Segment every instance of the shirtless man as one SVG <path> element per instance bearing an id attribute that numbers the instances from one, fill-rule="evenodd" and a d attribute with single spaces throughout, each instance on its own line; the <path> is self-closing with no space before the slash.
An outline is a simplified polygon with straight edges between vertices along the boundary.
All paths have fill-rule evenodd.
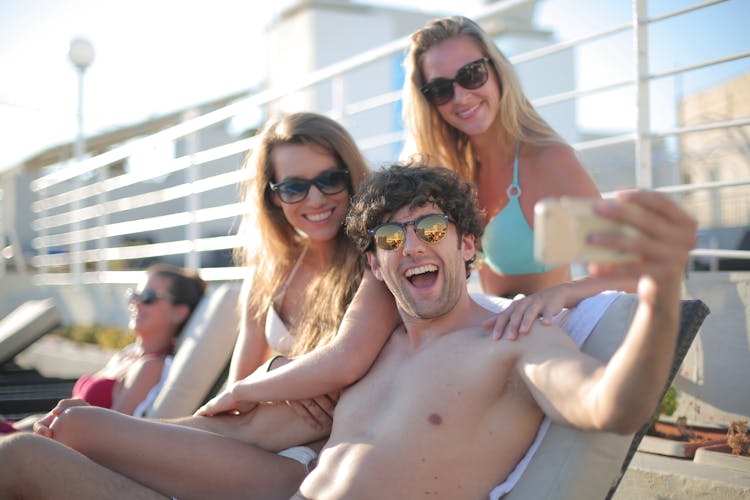
<path id="1" fill-rule="evenodd" d="M 627 239 L 599 236 L 598 243 L 639 253 L 642 259 L 637 263 L 591 268 L 596 275 L 639 275 L 639 309 L 622 347 L 606 366 L 580 353 L 559 327 L 536 324 L 532 333 L 514 341 L 495 341 L 482 323 L 494 315 L 469 298 L 465 278 L 482 230 L 482 216 L 476 207 L 472 188 L 446 169 L 395 166 L 377 173 L 355 201 L 347 228 L 367 255 L 377 278 L 384 280 L 395 297 L 405 326 L 394 332 L 368 374 L 344 392 L 336 408 L 333 429 L 316 467 L 301 485 L 297 498 L 412 498 L 429 494 L 445 498 L 485 498 L 494 485 L 501 483 L 530 446 L 544 413 L 558 421 L 586 429 L 631 433 L 650 417 L 669 370 L 677 334 L 681 275 L 695 237 L 695 222 L 665 197 L 653 192 L 633 192 L 620 196 L 628 205 L 601 203 L 601 214 L 638 227 L 644 236 Z M 170 491 L 160 485 L 170 474 L 189 482 L 191 464 L 206 468 L 205 458 L 209 441 L 217 441 L 216 434 L 202 434 L 191 441 L 192 455 L 177 461 L 184 431 L 111 414 L 125 426 L 117 428 L 122 442 L 108 455 L 89 455 L 95 462 L 56 442 L 34 436 L 19 436 L 0 474 L 0 498 L 30 491 L 38 498 L 164 498 L 153 490 Z M 211 455 L 214 462 L 242 467 L 244 476 L 264 475 L 264 468 L 243 465 L 250 448 L 219 438 L 225 444 L 221 456 Z M 170 446 L 161 453 L 147 453 L 142 442 L 134 453 L 142 460 L 135 469 L 125 450 L 131 436 L 160 435 L 171 433 Z M 108 432 L 106 425 L 76 433 L 75 426 L 69 432 L 86 441 L 89 431 Z M 277 455 L 258 452 L 261 463 L 273 469 Z M 188 487 L 179 498 L 212 496 Z M 209 493 L 221 480 L 219 469 L 205 487 Z M 240 496 L 270 498 L 245 486 Z M 104 410 L 85 408 L 81 415 L 99 416 Z M 287 446 L 305 442 L 288 436 Z M 396 222 L 406 227 L 389 225 L 376 230 L 384 222 Z M 282 443 L 265 445 L 266 449 L 281 449 Z"/>
<path id="2" fill-rule="evenodd" d="M 475 258 L 475 243 L 481 237 L 482 219 L 471 194 L 471 188 L 445 169 L 390 167 L 374 175 L 352 205 L 347 230 L 367 256 L 373 270 L 395 296 L 404 325 L 395 331 L 367 375 L 344 393 L 337 406 L 330 439 L 320 454 L 317 466 L 304 481 L 296 498 L 332 499 L 337 498 L 485 498 L 493 486 L 503 481 L 527 450 L 545 413 L 555 421 L 588 430 L 633 433 L 650 417 L 668 375 L 678 331 L 680 284 L 688 253 L 695 240 L 695 222 L 665 197 L 653 192 L 631 192 L 620 196 L 629 206 L 601 202 L 601 214 L 637 227 L 644 236 L 637 238 L 598 237 L 606 246 L 637 252 L 642 258 L 638 263 L 594 267 L 595 274 L 638 274 L 640 304 L 626 338 L 607 366 L 580 352 L 559 328 L 536 324 L 532 333 L 516 341 L 494 341 L 482 324 L 492 314 L 473 301 L 467 292 L 465 263 Z"/>

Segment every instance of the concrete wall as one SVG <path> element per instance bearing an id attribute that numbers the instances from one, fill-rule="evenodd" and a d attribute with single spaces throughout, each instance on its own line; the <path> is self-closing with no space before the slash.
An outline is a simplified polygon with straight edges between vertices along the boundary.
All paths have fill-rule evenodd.
<path id="1" fill-rule="evenodd" d="M 679 393 L 677 416 L 686 415 L 689 421 L 725 424 L 740 417 L 750 417 L 750 338 L 750 272 L 694 272 L 689 275 L 685 287 L 685 297 L 702 299 L 711 310 L 684 362 L 674 384 Z"/>

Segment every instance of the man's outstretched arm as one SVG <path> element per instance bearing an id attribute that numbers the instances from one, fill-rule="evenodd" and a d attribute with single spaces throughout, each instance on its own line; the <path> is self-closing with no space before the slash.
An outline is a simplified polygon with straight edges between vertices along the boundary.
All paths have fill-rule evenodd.
<path id="1" fill-rule="evenodd" d="M 602 202 L 596 207 L 599 214 L 639 229 L 639 236 L 607 234 L 592 235 L 590 242 L 634 253 L 640 258 L 631 262 L 615 264 L 597 264 L 590 266 L 591 275 L 605 277 L 637 277 L 639 302 L 633 321 L 623 342 L 606 366 L 575 350 L 567 339 L 548 338 L 541 332 L 521 357 L 517 366 L 539 405 L 552 418 L 581 428 L 626 433 L 634 432 L 649 418 L 658 401 L 672 363 L 679 324 L 679 309 L 682 278 L 690 250 L 695 244 L 696 222 L 666 196 L 652 191 L 629 191 L 618 194 L 618 203 Z"/>

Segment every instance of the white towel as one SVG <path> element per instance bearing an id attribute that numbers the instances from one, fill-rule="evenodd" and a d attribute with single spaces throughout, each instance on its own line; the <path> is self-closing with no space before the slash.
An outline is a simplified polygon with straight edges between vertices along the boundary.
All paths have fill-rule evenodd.
<path id="1" fill-rule="evenodd" d="M 577 306 L 569 310 L 565 310 L 553 318 L 553 323 L 560 326 L 576 344 L 580 348 L 609 306 L 622 292 L 607 291 L 584 300 Z M 550 419 L 545 417 L 540 425 L 535 439 L 522 459 L 507 477 L 504 482 L 495 487 L 490 493 L 489 498 L 495 500 L 508 493 L 518 482 L 541 443 L 550 425 Z M 479 304 L 487 309 L 498 312 L 504 309 L 512 302 L 511 300 L 479 294 L 472 294 L 472 298 Z"/>

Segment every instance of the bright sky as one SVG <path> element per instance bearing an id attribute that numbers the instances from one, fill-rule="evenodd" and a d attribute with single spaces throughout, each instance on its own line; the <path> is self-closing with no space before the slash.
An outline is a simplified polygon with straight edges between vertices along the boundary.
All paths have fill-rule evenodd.
<path id="1" fill-rule="evenodd" d="M 258 1 L 238 0 L 128 0 L 0 0 L 0 170 L 45 148 L 75 138 L 76 121 L 77 77 L 66 57 L 69 41 L 78 35 L 90 39 L 97 55 L 85 78 L 84 129 L 88 135 L 254 87 L 262 80 L 264 68 L 263 31 L 273 17 L 295 0 Z M 750 0 L 731 0 L 711 8 L 711 16 L 691 14 L 679 21 L 670 21 L 650 31 L 651 42 L 658 45 L 651 58 L 653 71 L 750 50 L 746 24 L 750 16 Z M 553 31 L 559 39 L 567 39 L 601 28 L 630 22 L 631 0 L 539 0 L 537 23 Z M 630 65 L 615 64 L 633 51 L 629 33 L 605 43 L 593 44 L 577 52 L 577 79 L 585 87 L 629 77 Z M 691 73 L 676 84 L 673 79 L 657 84 L 665 95 L 674 95 L 677 87 L 685 95 L 750 70 L 750 61 L 745 60 Z M 632 110 L 605 109 L 594 99 L 579 104 L 579 119 L 583 126 L 615 129 L 633 121 Z M 464 14 L 474 14 L 483 2 L 479 0 L 459 2 L 448 0 L 364 0 L 360 3 L 376 3 L 415 7 L 445 13 L 460 5 Z M 651 0 L 659 8 L 648 13 L 654 15 L 690 5 L 698 0 Z M 654 118 L 655 126 L 673 126 L 675 104 L 670 104 Z"/>

